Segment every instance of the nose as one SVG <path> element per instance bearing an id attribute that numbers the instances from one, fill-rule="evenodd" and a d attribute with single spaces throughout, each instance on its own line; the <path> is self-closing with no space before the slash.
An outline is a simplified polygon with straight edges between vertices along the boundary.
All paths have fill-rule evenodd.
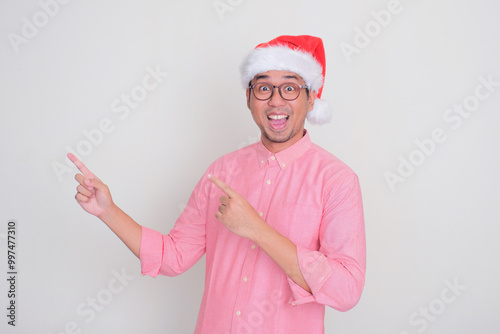
<path id="1" fill-rule="evenodd" d="M 280 92 L 279 91 L 279 87 L 273 87 L 273 93 L 271 97 L 268 101 L 268 104 L 273 107 L 280 106 L 284 105 L 286 102 L 281 96 Z"/>

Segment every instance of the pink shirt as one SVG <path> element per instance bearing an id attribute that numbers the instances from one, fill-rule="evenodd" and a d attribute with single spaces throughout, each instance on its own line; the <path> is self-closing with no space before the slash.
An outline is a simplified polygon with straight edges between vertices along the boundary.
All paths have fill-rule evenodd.
<path id="1" fill-rule="evenodd" d="M 140 255 L 142 273 L 154 277 L 158 274 L 172 276 L 182 273 L 191 267 L 206 253 L 205 288 L 195 332 L 201 334 L 257 333 L 262 334 L 324 333 L 324 304 L 340 311 L 346 311 L 355 306 L 359 300 L 364 284 L 366 246 L 362 202 L 358 178 L 352 170 L 331 154 L 313 143 L 307 132 L 300 142 L 274 155 L 260 142 L 221 157 L 212 164 L 196 186 L 185 209 L 168 235 L 143 227 Z M 249 240 L 235 235 L 214 217 L 219 205 L 219 197 L 224 194 L 206 177 L 209 173 L 215 175 L 248 200 L 269 225 L 296 244 L 300 268 L 305 279 L 312 291 L 312 295 L 293 282 L 267 254 Z"/>

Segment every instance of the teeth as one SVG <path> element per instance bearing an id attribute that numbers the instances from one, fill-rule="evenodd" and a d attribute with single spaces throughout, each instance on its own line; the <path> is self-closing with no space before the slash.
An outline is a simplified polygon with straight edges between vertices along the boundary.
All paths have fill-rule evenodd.
<path id="1" fill-rule="evenodd" d="M 271 115 L 267 117 L 271 119 L 277 120 L 289 117 L 286 115 Z"/>

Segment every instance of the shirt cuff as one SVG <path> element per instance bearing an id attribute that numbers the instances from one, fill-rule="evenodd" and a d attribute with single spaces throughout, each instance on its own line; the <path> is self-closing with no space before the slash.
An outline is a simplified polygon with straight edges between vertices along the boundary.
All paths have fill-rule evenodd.
<path id="1" fill-rule="evenodd" d="M 292 291 L 292 296 L 293 296 L 288 302 L 289 305 L 293 307 L 301 305 L 307 303 L 311 302 L 315 302 L 315 299 L 313 295 L 306 290 L 301 287 L 291 279 L 287 277 L 289 285 Z"/>
<path id="2" fill-rule="evenodd" d="M 157 231 L 142 226 L 142 234 L 139 258 L 141 265 L 141 273 L 155 278 L 158 276 L 163 258 L 163 238 L 161 233 Z"/>
<path id="3" fill-rule="evenodd" d="M 312 292 L 312 294 L 307 291 L 298 285 L 288 277 L 289 284 L 292 290 L 293 300 L 289 302 L 290 305 L 295 306 L 310 302 L 314 302 L 316 300 L 314 296 L 319 293 L 324 284 L 332 274 L 332 270 L 325 255 L 317 251 L 311 251 L 298 246 L 297 247 L 297 251 L 299 266 L 302 274 L 306 282 L 309 286 Z"/>

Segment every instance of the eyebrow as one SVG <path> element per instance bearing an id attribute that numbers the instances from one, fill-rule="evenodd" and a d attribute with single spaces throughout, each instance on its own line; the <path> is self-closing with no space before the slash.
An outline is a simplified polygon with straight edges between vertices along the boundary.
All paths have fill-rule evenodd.
<path id="1" fill-rule="evenodd" d="M 298 81 L 299 81 L 299 77 L 296 75 L 286 75 L 281 78 L 286 79 L 294 79 Z M 256 81 L 262 79 L 267 79 L 270 77 L 267 75 L 262 74 L 264 75 L 257 75 L 255 78 Z"/>
<path id="2" fill-rule="evenodd" d="M 287 75 L 283 77 L 286 79 L 296 79 L 298 82 L 299 78 L 297 75 Z"/>
<path id="3" fill-rule="evenodd" d="M 262 79 L 266 79 L 270 77 L 267 75 L 259 75 L 255 77 L 255 79 L 256 81 Z"/>

